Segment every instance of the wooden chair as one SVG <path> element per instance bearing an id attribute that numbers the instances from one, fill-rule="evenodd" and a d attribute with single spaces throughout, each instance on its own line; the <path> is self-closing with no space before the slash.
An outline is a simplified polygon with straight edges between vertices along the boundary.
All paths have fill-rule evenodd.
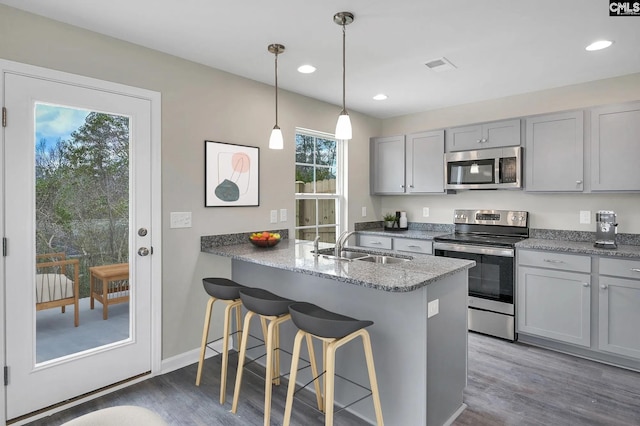
<path id="1" fill-rule="evenodd" d="M 65 314 L 65 307 L 68 305 L 74 305 L 74 324 L 77 328 L 79 324 L 79 259 L 71 259 L 67 260 L 64 252 L 58 253 L 41 254 L 36 256 L 36 311 L 58 307 L 61 307 L 61 312 Z"/>

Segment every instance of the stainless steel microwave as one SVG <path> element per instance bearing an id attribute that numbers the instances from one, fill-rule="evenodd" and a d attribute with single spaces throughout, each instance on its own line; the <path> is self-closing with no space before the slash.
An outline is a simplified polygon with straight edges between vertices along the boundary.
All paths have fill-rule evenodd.
<path id="1" fill-rule="evenodd" d="M 517 189 L 522 188 L 522 147 L 509 147 L 503 148 L 445 153 L 445 188 L 454 190 L 463 189 Z"/>

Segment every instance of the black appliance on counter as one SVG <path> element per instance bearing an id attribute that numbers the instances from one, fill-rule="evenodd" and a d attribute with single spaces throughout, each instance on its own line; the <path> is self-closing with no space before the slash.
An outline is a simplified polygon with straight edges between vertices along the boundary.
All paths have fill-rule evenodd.
<path id="1" fill-rule="evenodd" d="M 514 341 L 518 338 L 515 332 L 515 244 L 529 237 L 528 212 L 522 211 L 488 210 L 454 210 L 455 233 L 434 238 L 434 255 L 472 260 L 477 264 L 469 270 L 469 301 L 468 324 L 470 330 Z"/>

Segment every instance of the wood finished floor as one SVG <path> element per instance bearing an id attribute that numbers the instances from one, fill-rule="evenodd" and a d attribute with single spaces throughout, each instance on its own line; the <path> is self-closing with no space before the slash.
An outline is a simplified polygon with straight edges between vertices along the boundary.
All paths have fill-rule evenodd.
<path id="1" fill-rule="evenodd" d="M 464 399 L 468 407 L 455 422 L 453 426 L 540 425 L 549 426 L 600 425 L 605 426 L 640 425 L 640 373 L 630 371 L 518 343 L 514 344 L 490 337 L 469 333 L 469 377 Z M 195 364 L 149 380 L 34 422 L 29 425 L 57 425 L 85 413 L 110 406 L 127 404 L 147 407 L 157 412 L 171 425 L 262 425 L 263 380 L 251 374 L 244 374 L 244 378 L 237 415 L 230 413 L 235 370 L 230 368 L 226 404 L 222 406 L 218 403 L 220 361 L 219 357 L 207 360 L 201 387 L 194 386 L 196 370 Z M 323 417 L 299 403 L 294 403 L 293 425 L 323 425 Z M 271 420 L 274 425 L 281 425 L 286 393 L 286 385 L 274 389 Z M 335 419 L 335 425 L 362 425 L 362 421 L 342 411 Z"/>

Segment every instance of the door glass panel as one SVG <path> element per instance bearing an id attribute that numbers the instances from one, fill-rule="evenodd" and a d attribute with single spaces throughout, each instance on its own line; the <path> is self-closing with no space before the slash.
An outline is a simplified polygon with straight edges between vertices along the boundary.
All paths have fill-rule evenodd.
<path id="1" fill-rule="evenodd" d="M 36 297 L 36 362 L 40 363 L 123 340 L 130 336 L 129 294 L 129 155 L 130 134 L 128 117 L 51 104 L 36 103 L 35 135 L 36 235 L 35 239 Z"/>

